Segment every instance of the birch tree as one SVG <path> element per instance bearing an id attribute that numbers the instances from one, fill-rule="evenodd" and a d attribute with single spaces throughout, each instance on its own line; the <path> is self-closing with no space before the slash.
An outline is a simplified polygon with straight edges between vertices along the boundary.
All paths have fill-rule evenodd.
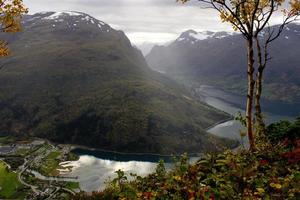
<path id="1" fill-rule="evenodd" d="M 21 26 L 20 22 L 21 18 L 22 15 L 27 13 L 27 9 L 24 5 L 22 0 L 0 0 L 0 31 L 3 32 L 8 33 L 12 33 L 17 32 L 21 30 Z M 7 45 L 8 45 L 6 41 L 0 39 L 0 57 L 7 56 L 9 53 L 9 49 Z"/>
<path id="2" fill-rule="evenodd" d="M 262 111 L 260 102 L 263 88 L 263 74 L 268 62 L 271 58 L 268 52 L 269 45 L 279 37 L 285 26 L 294 21 L 295 21 L 300 14 L 300 0 L 292 0 L 288 1 L 284 0 L 197 0 L 207 7 L 216 10 L 220 15 L 220 20 L 231 24 L 234 30 L 240 32 L 246 41 L 247 55 L 247 93 L 246 116 L 246 121 L 247 133 L 250 145 L 250 149 L 255 150 L 255 141 L 254 124 L 255 122 L 258 126 L 256 133 L 260 133 L 264 128 L 264 121 L 262 115 Z M 280 25 L 271 27 L 270 22 L 275 13 L 280 13 L 283 19 Z M 191 0 L 176 0 L 183 3 L 185 3 Z M 253 108 L 255 104 L 255 116 L 253 113 Z"/>

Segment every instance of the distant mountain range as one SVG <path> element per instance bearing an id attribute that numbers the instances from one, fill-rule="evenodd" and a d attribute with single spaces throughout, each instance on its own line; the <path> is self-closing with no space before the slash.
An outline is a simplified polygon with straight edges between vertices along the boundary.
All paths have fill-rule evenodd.
<path id="1" fill-rule="evenodd" d="M 138 47 L 136 48 L 140 49 L 143 54 L 144 55 L 146 56 L 156 44 L 155 43 L 151 43 L 145 42 L 136 46 Z"/>
<path id="2" fill-rule="evenodd" d="M 12 134 L 17 135 L 28 135 L 42 137 L 61 143 L 68 143 L 79 144 L 103 149 L 127 152 L 175 153 L 190 152 L 200 152 L 219 149 L 218 144 L 232 144 L 232 142 L 212 136 L 204 130 L 218 121 L 228 118 L 228 115 L 194 99 L 186 89 L 172 80 L 150 69 L 140 51 L 133 47 L 123 32 L 112 29 L 109 25 L 86 14 L 77 12 L 44 12 L 26 16 L 23 20 L 23 32 L 11 35 L 1 34 L 1 38 L 8 41 L 12 51 L 12 55 L 0 61 L 2 68 L 0 72 L 0 135 Z"/>
<path id="3" fill-rule="evenodd" d="M 190 30 L 181 34 L 179 38 L 172 43 L 166 46 L 155 46 L 146 57 L 147 62 L 152 69 L 163 72 L 168 76 L 181 81 L 188 85 L 195 87 L 202 84 L 210 85 L 241 94 L 246 94 L 246 51 L 245 42 L 241 35 L 228 32 L 208 32 L 210 31 L 198 32 Z M 300 43 L 300 24 L 294 23 L 287 26 L 280 37 L 271 46 L 270 54 L 272 58 L 265 71 L 264 87 L 264 97 L 270 100 L 275 100 L 292 103 L 300 103 L 300 59 L 299 55 Z"/>
<path id="4" fill-rule="evenodd" d="M 154 46 L 158 44 L 154 43 L 148 42 L 143 42 L 145 43 L 138 44 L 135 46 L 139 49 L 140 49 L 144 56 L 148 55 Z M 164 46 L 168 45 L 172 42 L 174 41 L 170 41 L 168 42 L 162 43 L 159 45 L 164 45 Z"/>

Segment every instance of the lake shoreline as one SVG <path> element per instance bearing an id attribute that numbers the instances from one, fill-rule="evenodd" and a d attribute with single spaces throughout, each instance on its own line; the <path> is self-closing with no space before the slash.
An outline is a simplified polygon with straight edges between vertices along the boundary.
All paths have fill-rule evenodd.
<path id="1" fill-rule="evenodd" d="M 169 154 L 151 153 L 147 153 L 129 152 L 122 152 L 118 151 L 110 150 L 99 148 L 89 147 L 84 145 L 72 144 L 63 144 L 71 146 L 71 151 L 75 150 L 76 149 L 80 149 L 89 151 L 100 152 L 112 153 L 120 155 L 127 155 L 146 156 L 152 156 L 171 157 L 179 157 L 183 155 L 181 154 Z M 204 129 L 208 134 L 212 134 L 207 131 L 211 129 L 213 129 L 212 128 L 224 123 L 234 120 L 234 118 L 231 114 L 230 117 L 219 121 L 211 125 Z M 198 152 L 196 153 L 188 153 L 189 157 L 201 157 L 206 152 Z"/>
<path id="2" fill-rule="evenodd" d="M 181 154 L 168 154 L 150 153 L 138 153 L 122 152 L 111 150 L 104 149 L 98 148 L 94 148 L 81 145 L 71 144 L 65 144 L 71 146 L 71 151 L 75 150 L 76 149 L 80 149 L 89 151 L 100 152 L 112 153 L 121 155 L 125 155 L 148 156 L 152 156 L 169 157 L 177 157 L 183 155 Z M 198 157 L 204 154 L 202 153 L 188 153 L 189 157 Z"/>

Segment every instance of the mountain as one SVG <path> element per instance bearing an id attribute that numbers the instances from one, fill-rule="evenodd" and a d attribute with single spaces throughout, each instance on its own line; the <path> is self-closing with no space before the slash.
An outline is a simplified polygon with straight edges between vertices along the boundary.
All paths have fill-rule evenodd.
<path id="1" fill-rule="evenodd" d="M 155 45 L 154 43 L 144 42 L 144 43 L 137 45 L 137 48 L 141 50 L 143 54 L 143 55 L 147 55 Z"/>
<path id="2" fill-rule="evenodd" d="M 168 46 L 155 46 L 146 57 L 147 62 L 152 69 L 165 72 L 168 76 L 184 82 L 185 84 L 196 86 L 200 84 L 211 85 L 240 94 L 246 94 L 246 49 L 245 42 L 241 35 L 225 32 L 198 32 L 190 30 L 181 34 L 180 37 Z M 300 59 L 299 55 L 300 43 L 300 24 L 292 23 L 287 26 L 280 37 L 270 46 L 270 54 L 272 59 L 269 63 L 265 72 L 264 98 L 279 101 L 290 103 L 300 103 Z"/>
<path id="3" fill-rule="evenodd" d="M 209 135 L 204 129 L 219 121 L 226 119 L 228 115 L 194 99 L 185 88 L 166 77 L 150 69 L 140 51 L 133 47 L 123 32 L 112 29 L 109 25 L 86 14 L 77 12 L 45 12 L 26 16 L 23 20 L 23 32 L 12 35 L 0 35 L 3 39 L 8 40 L 13 55 L 1 60 L 0 83 L 0 135 L 13 134 L 19 136 L 26 135 L 42 137 L 60 143 L 68 143 L 77 144 L 109 150 L 113 150 L 125 152 L 178 153 L 186 152 L 199 152 L 218 149 L 216 144 L 231 144 L 231 142 Z"/>
<path id="4" fill-rule="evenodd" d="M 154 46 L 158 44 L 156 43 L 148 42 L 144 42 L 140 44 L 138 44 L 136 45 L 138 49 L 140 49 L 143 54 L 144 55 L 146 55 L 144 56 L 148 55 Z M 160 43 L 160 45 L 164 45 L 164 46 L 169 44 L 174 41 L 169 42 L 171 41 L 168 42 Z"/>

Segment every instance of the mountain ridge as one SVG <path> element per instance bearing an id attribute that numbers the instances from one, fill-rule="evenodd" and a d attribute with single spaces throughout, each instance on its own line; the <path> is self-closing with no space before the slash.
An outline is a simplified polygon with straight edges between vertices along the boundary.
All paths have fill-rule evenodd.
<path id="1" fill-rule="evenodd" d="M 213 151 L 219 149 L 218 145 L 227 144 L 234 144 L 230 141 L 221 139 L 206 133 L 205 128 L 219 121 L 230 117 L 225 113 L 217 110 L 193 98 L 191 94 L 182 86 L 170 79 L 150 69 L 140 51 L 133 47 L 130 41 L 122 31 L 115 30 L 108 25 L 81 13 L 59 13 L 47 12 L 24 17 L 23 22 L 24 31 L 11 36 L 3 36 L 10 44 L 13 54 L 0 62 L 5 65 L 0 74 L 0 130 L 0 134 L 27 135 L 46 138 L 59 143 L 70 143 L 111 150 L 126 152 L 155 153 L 173 153 Z"/>
<path id="2" fill-rule="evenodd" d="M 154 47 L 150 53 L 146 57 L 147 62 L 152 69 L 164 72 L 169 76 L 190 85 L 202 84 L 215 86 L 233 92 L 241 94 L 245 94 L 246 88 L 246 55 L 246 49 L 244 40 L 240 34 L 229 34 L 225 37 L 219 38 L 208 38 L 201 40 L 192 40 L 188 37 L 178 41 L 182 35 L 170 45 L 163 47 Z M 271 100 L 277 100 L 292 103 L 300 103 L 300 83 L 298 78 L 300 75 L 299 56 L 296 55 L 299 48 L 300 40 L 300 23 L 292 23 L 285 28 L 280 38 L 272 43 L 270 49 L 270 54 L 273 58 L 269 63 L 265 73 L 265 87 L 264 98 Z M 286 92 L 288 88 L 291 92 Z"/>

